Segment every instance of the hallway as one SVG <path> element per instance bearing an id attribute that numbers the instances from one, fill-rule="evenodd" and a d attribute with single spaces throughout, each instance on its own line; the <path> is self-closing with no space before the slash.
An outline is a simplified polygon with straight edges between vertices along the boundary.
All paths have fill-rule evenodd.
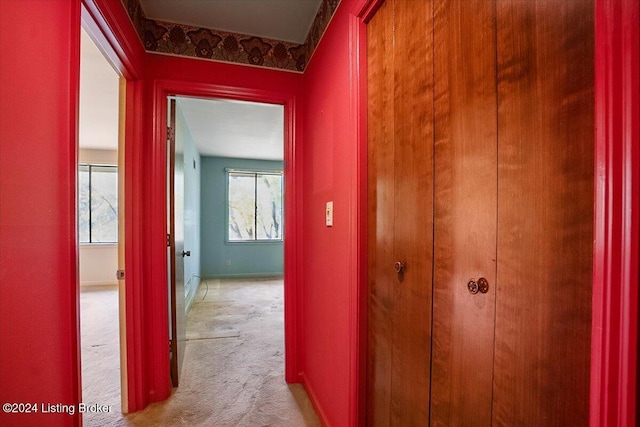
<path id="1" fill-rule="evenodd" d="M 227 279 L 204 281 L 194 300 L 187 322 L 187 343 L 180 385 L 167 401 L 149 405 L 145 410 L 123 417 L 119 412 L 119 405 L 108 415 L 85 417 L 84 425 L 89 426 L 292 426 L 320 426 L 319 421 L 305 392 L 301 385 L 288 385 L 284 382 L 283 295 L 283 279 L 260 279 L 254 280 Z M 83 298 L 101 292 L 83 293 Z M 116 291 L 109 291 L 115 301 Z M 118 377 L 114 375 L 109 380 L 115 381 Z"/>
<path id="2" fill-rule="evenodd" d="M 188 341 L 187 363 L 206 353 L 208 370 L 184 373 L 181 389 L 172 391 L 167 370 L 167 170 L 166 96 L 221 97 L 284 105 L 286 125 L 284 231 L 292 237 L 286 246 L 287 304 L 292 286 L 295 304 L 286 306 L 294 325 L 286 331 L 292 379 L 300 377 L 324 425 L 352 427 L 367 423 L 366 389 L 376 382 L 367 366 L 369 289 L 368 262 L 375 262 L 389 279 L 397 279 L 393 266 L 415 270 L 400 248 L 444 242 L 436 236 L 425 244 L 424 234 L 439 229 L 462 249 L 479 250 L 472 256 L 456 256 L 446 266 L 468 266 L 449 285 L 478 306 L 500 291 L 524 303 L 496 309 L 493 317 L 518 346 L 500 345 L 492 360 L 512 370 L 492 380 L 517 391 L 533 390 L 552 403 L 543 407 L 504 392 L 524 410 L 552 416 L 573 413 L 552 396 L 575 396 L 571 393 L 548 393 L 556 383 L 572 385 L 576 367 L 561 368 L 553 362 L 581 352 L 589 364 L 578 373 L 589 389 L 578 401 L 589 406 L 588 424 L 594 427 L 635 425 L 638 418 L 638 309 L 640 229 L 640 0 L 475 0 L 435 1 L 321 0 L 331 6 L 308 42 L 291 49 L 280 42 L 245 33 L 219 35 L 206 27 L 189 29 L 178 22 L 166 27 L 145 15 L 139 0 L 0 1 L 0 284 L 0 400 L 6 404 L 34 403 L 73 404 L 82 400 L 79 320 L 78 211 L 80 28 L 85 26 L 120 76 L 122 157 L 127 168 L 123 183 L 127 309 L 133 313 L 126 335 L 138 344 L 130 353 L 136 376 L 132 409 L 143 410 L 146 396 L 169 400 L 132 417 L 117 416 L 102 425 L 127 425 L 159 413 L 182 424 L 215 425 L 220 396 L 210 399 L 198 384 L 217 385 L 213 380 L 196 376 L 224 366 L 213 347 L 223 341 L 237 343 L 238 337 Z M 478 205 L 462 197 L 448 206 L 468 210 L 470 221 L 447 235 L 455 214 L 440 215 L 441 226 L 412 228 L 391 214 L 389 224 L 368 215 L 375 204 L 396 212 L 392 189 L 419 215 L 413 188 L 383 180 L 380 200 L 369 202 L 367 179 L 374 166 L 369 164 L 368 145 L 370 104 L 382 100 L 381 114 L 393 117 L 392 128 L 384 125 L 380 137 L 397 135 L 398 157 L 387 171 L 393 179 L 434 166 L 437 162 L 417 161 L 403 137 L 420 142 L 427 121 L 434 126 L 426 138 L 437 157 L 461 159 L 458 175 L 477 185 L 473 177 L 496 172 L 496 167 L 476 167 L 478 141 L 492 129 L 521 148 L 498 143 L 499 189 Z M 495 224 L 502 218 L 504 194 L 513 196 L 508 205 L 523 214 L 496 228 L 521 260 L 506 258 L 505 271 L 531 270 L 506 283 L 494 252 L 482 253 L 472 230 L 487 231 L 472 214 L 501 202 Z M 396 33 L 385 23 L 378 48 L 397 47 L 397 52 L 381 55 L 380 79 L 399 91 L 369 94 L 367 71 L 374 69 L 367 44 L 375 16 L 386 5 L 415 4 L 396 16 L 414 31 Z M 0 412 L 0 425 L 77 427 L 82 421 L 78 414 L 12 411 Z M 593 188 L 593 202 L 576 209 L 571 188 L 543 173 L 547 169 L 576 178 L 575 159 L 585 156 L 593 160 L 592 177 L 578 188 Z M 374 257 L 367 241 L 373 226 L 401 232 L 390 244 L 391 262 Z M 555 292 L 573 288 L 590 296 L 591 312 L 570 317 L 559 310 L 575 303 Z M 584 277 L 583 259 L 561 237 L 589 229 L 594 235 L 580 246 L 593 261 Z M 487 407 L 506 425 L 545 425 L 544 418 L 507 419 L 516 409 Z M 490 295 L 474 295 L 476 279 L 486 274 L 478 263 L 494 260 Z M 577 349 L 561 337 L 540 333 L 540 325 L 590 340 Z M 472 311 L 441 309 L 450 319 L 470 319 L 469 328 L 456 328 L 475 339 Z M 462 21 L 443 12 L 490 7 L 500 18 L 472 13 Z M 432 173 L 449 186 L 440 194 L 458 194 L 452 168 Z M 472 146 L 461 139 L 466 155 L 453 146 L 446 128 L 470 135 Z M 542 150 L 550 132 L 561 132 L 570 144 Z M 454 353 L 462 366 L 477 366 L 472 354 L 488 355 L 482 351 Z M 573 104 L 582 101 L 593 119 L 577 123 Z M 483 88 L 492 88 L 492 100 L 481 99 L 476 71 L 496 77 L 481 80 Z M 593 90 L 582 91 L 573 75 L 589 72 Z M 273 69 L 286 54 L 296 60 L 296 71 Z M 407 107 L 429 92 L 426 113 Z M 540 359 L 529 366 L 517 363 L 516 352 Z M 557 234 L 531 213 L 540 213 L 559 226 Z M 405 64 L 416 72 L 397 76 L 390 67 Z M 541 177 L 511 178 L 526 166 Z M 492 399 L 500 397 L 492 392 L 458 395 Z M 569 223 L 593 214 L 585 229 Z M 447 300 L 451 294 L 434 287 L 430 295 Z M 590 329 L 573 330 L 572 321 L 590 322 Z M 568 47 L 587 47 L 593 54 L 579 55 Z M 494 28 L 494 34 L 474 38 L 477 30 Z M 202 396 L 206 403 L 189 404 L 188 395 Z M 498 118 L 475 122 L 486 110 Z M 593 30 L 585 37 L 574 32 L 586 25 Z M 531 243 L 539 244 L 546 256 L 539 258 Z M 402 301 L 412 294 L 394 286 Z M 424 122 L 403 123 L 405 118 L 421 116 Z M 327 226 L 326 205 L 332 206 L 333 217 Z M 196 421 L 193 415 L 202 413 L 213 421 Z M 482 330 L 495 335 L 497 322 Z M 433 320 L 426 329 L 443 332 Z M 431 47 L 425 43 L 426 34 L 434 34 Z M 436 256 L 416 257 L 416 265 Z M 447 348 L 459 348 L 457 335 Z M 239 369 L 244 379 L 253 366 Z M 455 77 L 465 73 L 469 86 Z M 430 186 L 421 176 L 414 184 Z M 404 321 L 407 311 L 395 310 Z M 485 240 L 498 247 L 498 238 Z M 449 127 L 434 125 L 437 118 Z M 449 54 L 448 45 L 461 54 Z"/>

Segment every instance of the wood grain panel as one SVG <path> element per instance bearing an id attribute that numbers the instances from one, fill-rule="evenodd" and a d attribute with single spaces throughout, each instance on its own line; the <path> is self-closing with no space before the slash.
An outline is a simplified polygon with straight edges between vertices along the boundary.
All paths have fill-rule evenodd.
<path id="1" fill-rule="evenodd" d="M 495 6 L 492 1 L 480 0 L 457 1 L 449 0 L 435 0 L 435 217 L 433 339 L 431 426 L 491 426 L 491 420 L 496 268 L 497 158 L 495 51 Z M 488 293 L 470 294 L 467 288 L 468 280 L 486 278 L 490 285 Z"/>
<path id="2" fill-rule="evenodd" d="M 391 267 L 393 260 L 394 191 L 393 96 L 393 58 L 390 54 L 392 47 L 393 15 L 392 5 L 388 2 L 380 8 L 367 27 L 368 117 L 368 293 L 367 380 L 367 424 L 374 426 L 387 426 L 390 420 L 391 400 L 391 379 L 392 345 L 391 312 L 393 308 L 393 288 L 395 281 L 395 275 Z"/>
<path id="3" fill-rule="evenodd" d="M 593 3 L 586 0 L 497 0 L 497 39 L 499 167 L 498 178 L 498 246 L 495 367 L 493 418 L 496 426 L 588 426 L 593 218 L 593 27 Z"/>
<path id="4" fill-rule="evenodd" d="M 432 0 L 416 1 L 394 0 L 394 10 L 394 120 L 395 202 L 394 247 L 395 259 L 406 263 L 405 273 L 395 280 L 392 326 L 393 330 L 392 401 L 391 425 L 404 426 L 423 426 L 428 423 L 430 375 L 431 319 L 433 225 L 433 65 Z M 392 261 L 387 268 L 392 269 Z"/>

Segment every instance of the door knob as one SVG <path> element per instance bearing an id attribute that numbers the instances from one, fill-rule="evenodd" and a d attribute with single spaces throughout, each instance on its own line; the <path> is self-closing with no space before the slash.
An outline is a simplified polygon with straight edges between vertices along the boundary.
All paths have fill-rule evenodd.
<path id="1" fill-rule="evenodd" d="M 404 272 L 405 264 L 405 263 L 401 261 L 396 261 L 394 265 L 395 272 L 399 274 Z"/>
<path id="2" fill-rule="evenodd" d="M 479 292 L 484 294 L 488 292 L 489 286 L 487 279 L 481 277 L 478 281 L 477 283 Z"/>
<path id="3" fill-rule="evenodd" d="M 481 277 L 476 283 L 475 279 L 470 279 L 468 283 L 467 282 L 467 287 L 469 292 L 474 295 L 478 293 L 478 292 L 483 293 L 483 294 L 488 292 L 489 285 L 487 280 L 485 278 Z"/>
<path id="4" fill-rule="evenodd" d="M 474 295 L 478 293 L 478 286 L 477 282 L 473 279 L 471 279 L 467 284 L 468 291 L 472 294 Z"/>
<path id="5" fill-rule="evenodd" d="M 183 257 L 188 256 L 190 256 L 190 251 L 182 251 L 182 255 Z"/>

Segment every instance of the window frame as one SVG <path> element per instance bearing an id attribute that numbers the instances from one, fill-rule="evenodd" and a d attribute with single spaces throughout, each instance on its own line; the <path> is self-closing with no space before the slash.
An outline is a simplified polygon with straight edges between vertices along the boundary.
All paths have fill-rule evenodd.
<path id="1" fill-rule="evenodd" d="M 284 235 L 285 231 L 284 226 L 285 221 L 284 202 L 285 187 L 284 178 L 284 173 L 282 169 L 264 169 L 242 168 L 225 168 L 225 198 L 224 203 L 225 211 L 224 222 L 225 244 L 233 245 L 260 244 L 282 244 L 284 241 Z M 230 176 L 234 174 L 241 175 L 253 175 L 255 184 L 254 185 L 254 212 L 257 208 L 257 177 L 260 175 L 273 175 L 280 176 L 280 180 L 281 204 L 280 208 L 281 212 L 281 230 L 279 239 L 257 239 L 257 215 L 254 215 L 254 239 L 231 240 L 229 234 L 229 218 L 230 212 L 229 199 L 230 193 L 229 189 L 230 185 Z"/>
<path id="2" fill-rule="evenodd" d="M 118 176 L 118 166 L 113 164 L 84 162 L 78 162 L 78 187 L 77 192 L 78 204 L 77 208 L 78 224 L 77 226 L 78 240 L 79 245 L 115 245 L 119 243 L 118 240 L 119 234 L 118 229 L 119 225 L 116 226 L 116 237 L 115 241 L 106 241 L 96 242 L 92 241 L 92 208 L 91 204 L 92 198 L 92 168 L 110 168 L 114 169 L 114 173 Z M 80 196 L 80 173 L 83 167 L 87 167 L 88 177 L 88 187 L 89 191 L 88 196 L 88 207 L 89 241 L 82 241 L 80 235 L 80 202 L 79 204 Z M 119 203 L 119 197 L 116 197 L 116 203 Z M 119 210 L 119 206 L 116 205 L 116 209 Z M 118 216 L 115 220 L 119 221 Z"/>

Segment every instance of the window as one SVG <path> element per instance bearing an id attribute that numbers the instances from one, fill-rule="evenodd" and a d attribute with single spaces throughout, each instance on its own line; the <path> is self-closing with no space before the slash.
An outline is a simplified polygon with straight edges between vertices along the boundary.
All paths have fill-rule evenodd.
<path id="1" fill-rule="evenodd" d="M 263 241 L 282 240 L 282 172 L 275 172 L 228 171 L 228 241 Z"/>
<path id="2" fill-rule="evenodd" d="M 118 179 L 116 166 L 91 165 L 81 164 L 79 168 L 79 193 L 78 198 L 79 216 L 78 220 L 80 243 L 116 243 L 118 239 Z"/>

